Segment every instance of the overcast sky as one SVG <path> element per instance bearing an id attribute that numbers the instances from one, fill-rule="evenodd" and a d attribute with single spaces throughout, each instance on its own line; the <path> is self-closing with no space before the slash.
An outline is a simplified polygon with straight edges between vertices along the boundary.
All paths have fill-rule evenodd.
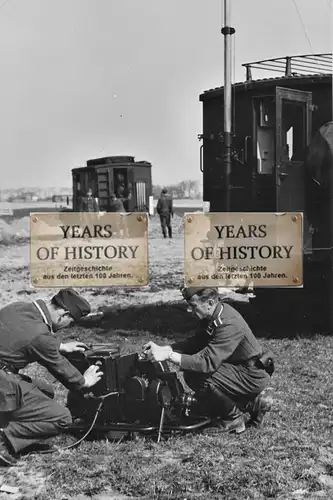
<path id="1" fill-rule="evenodd" d="M 203 90 L 223 85 L 223 37 L 220 32 L 222 24 L 220 0 L 0 0 L 0 134 L 1 188 L 28 186 L 71 186 L 71 168 L 84 165 L 89 158 L 125 154 L 153 163 L 153 183 L 165 184 L 191 178 L 200 180 L 198 134 L 202 133 L 202 111 L 198 96 Z M 260 59 L 314 52 L 331 52 L 332 0 L 296 0 L 306 34 L 292 0 L 232 0 L 232 25 L 236 28 L 235 43 L 235 81 L 243 80 L 245 75 L 242 63 Z"/>

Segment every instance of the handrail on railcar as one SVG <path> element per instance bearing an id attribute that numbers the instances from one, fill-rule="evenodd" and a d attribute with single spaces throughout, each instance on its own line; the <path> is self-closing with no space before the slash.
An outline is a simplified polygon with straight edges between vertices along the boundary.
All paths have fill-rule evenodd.
<path id="1" fill-rule="evenodd" d="M 252 69 L 258 69 L 277 72 L 287 77 L 312 74 L 332 74 L 332 53 L 323 53 L 319 54 L 312 54 L 291 56 L 269 59 L 248 63 L 241 64 L 246 68 L 246 81 L 248 82 L 252 81 Z"/>

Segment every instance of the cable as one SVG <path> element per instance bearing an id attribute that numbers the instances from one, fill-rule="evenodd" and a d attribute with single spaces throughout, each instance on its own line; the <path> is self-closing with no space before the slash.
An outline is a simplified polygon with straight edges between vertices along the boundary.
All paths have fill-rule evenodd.
<path id="1" fill-rule="evenodd" d="M 313 53 L 313 50 L 311 42 L 309 37 L 305 26 L 300 12 L 297 5 L 296 0 L 292 0 L 293 3 L 299 18 L 301 24 L 305 35 L 307 39 L 310 49 L 311 53 Z"/>
<path id="2" fill-rule="evenodd" d="M 52 454 L 57 452 L 61 452 L 67 450 L 68 450 L 77 446 L 89 435 L 95 424 L 98 417 L 98 415 L 102 408 L 104 402 L 103 398 L 96 411 L 96 413 L 92 423 L 91 424 L 88 430 L 84 435 L 84 436 L 74 443 L 63 448 L 56 448 L 56 449 L 41 451 L 37 453 L 39 454 Z"/>
<path id="3" fill-rule="evenodd" d="M 93 428 L 104 403 L 104 399 L 105 399 L 110 396 L 120 394 L 120 392 L 118 391 L 114 391 L 94 399 L 99 399 L 101 400 L 96 411 L 94 418 L 88 430 L 84 435 L 84 436 L 74 443 L 63 448 L 57 448 L 55 449 L 42 451 L 37 454 L 51 454 L 68 450 L 77 446 L 89 435 Z"/>

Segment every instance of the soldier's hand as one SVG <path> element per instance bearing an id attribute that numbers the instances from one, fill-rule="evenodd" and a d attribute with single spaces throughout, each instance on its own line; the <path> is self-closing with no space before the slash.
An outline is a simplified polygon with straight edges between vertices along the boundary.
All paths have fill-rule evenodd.
<path id="1" fill-rule="evenodd" d="M 63 344 L 60 344 L 59 351 L 65 353 L 79 352 L 83 352 L 86 350 L 88 350 L 88 346 L 81 342 L 76 341 L 67 343 Z"/>
<path id="2" fill-rule="evenodd" d="M 170 346 L 159 346 L 153 342 L 149 342 L 143 346 L 143 351 L 147 360 L 154 362 L 161 362 L 167 360 L 170 354 L 170 350 L 171 350 Z"/>
<path id="3" fill-rule="evenodd" d="M 146 356 L 147 356 L 150 351 L 151 353 L 151 348 L 154 347 L 159 347 L 153 342 L 151 341 L 147 343 L 142 347 L 142 354 Z"/>
<path id="4" fill-rule="evenodd" d="M 99 382 L 103 375 L 103 372 L 101 371 L 99 366 L 95 365 L 91 365 L 85 372 L 83 375 L 85 379 L 85 383 L 83 387 L 88 388 L 93 386 L 98 382 Z"/>

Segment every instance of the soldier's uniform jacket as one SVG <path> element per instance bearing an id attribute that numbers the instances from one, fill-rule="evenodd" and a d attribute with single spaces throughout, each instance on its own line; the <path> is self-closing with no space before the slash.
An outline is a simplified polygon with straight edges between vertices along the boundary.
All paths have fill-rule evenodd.
<path id="1" fill-rule="evenodd" d="M 110 200 L 109 205 L 109 212 L 120 212 L 124 213 L 125 211 L 124 205 L 121 199 L 117 198 L 118 199 Z"/>
<path id="2" fill-rule="evenodd" d="M 162 194 L 158 201 L 157 205 L 156 210 L 159 215 L 170 214 L 173 212 L 173 203 L 172 198 L 167 195 Z"/>
<path id="3" fill-rule="evenodd" d="M 220 304 L 215 313 L 207 328 L 198 332 L 195 336 L 189 338 L 183 341 L 177 342 L 172 345 L 173 350 L 182 354 L 180 369 L 210 374 L 216 372 L 223 362 L 235 365 L 240 365 L 253 358 L 262 356 L 262 349 L 258 341 L 241 315 L 233 308 L 227 304 Z"/>
<path id="4" fill-rule="evenodd" d="M 81 199 L 80 206 L 80 211 L 87 212 L 98 212 L 99 210 L 98 203 L 96 199 L 96 198 L 86 196 Z"/>
<path id="5" fill-rule="evenodd" d="M 15 302 L 0 309 L 0 366 L 5 365 L 11 372 L 16 373 L 31 363 L 37 362 L 43 366 L 59 381 L 67 388 L 71 390 L 79 390 L 83 387 L 85 380 L 82 374 L 64 357 L 59 353 L 60 342 L 52 332 L 52 323 L 50 315 L 44 301 L 38 299 L 35 303 Z M 22 380 L 17 377 L 23 394 L 31 390 L 32 385 L 22 375 Z M 0 386 L 5 378 L 5 373 L 0 380 Z"/>

